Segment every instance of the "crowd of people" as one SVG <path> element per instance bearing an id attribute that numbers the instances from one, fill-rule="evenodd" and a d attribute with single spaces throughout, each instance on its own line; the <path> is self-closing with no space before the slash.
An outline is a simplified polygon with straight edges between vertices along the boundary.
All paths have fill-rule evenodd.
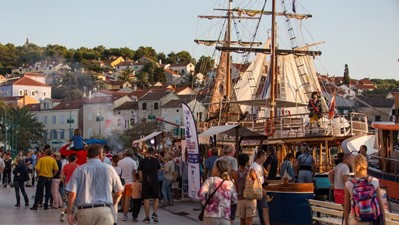
<path id="1" fill-rule="evenodd" d="M 79 143 L 75 144 L 72 140 L 57 151 L 53 151 L 49 145 L 45 145 L 40 151 L 28 151 L 24 156 L 22 151 L 13 159 L 9 153 L 0 154 L 0 173 L 3 187 L 15 187 L 16 207 L 21 207 L 21 193 L 26 207 L 30 205 L 29 198 L 24 187 L 36 187 L 33 202 L 29 210 L 37 210 L 42 207 L 43 210 L 60 209 L 60 221 L 67 220 L 71 224 L 117 224 L 119 212 L 123 215 L 123 222 L 130 219 L 128 213 L 132 212 L 132 222 L 138 222 L 142 205 L 144 209 L 143 222 L 147 223 L 159 221 L 157 213 L 158 207 L 173 205 L 175 200 L 179 197 L 179 191 L 172 191 L 172 183 L 179 183 L 179 178 L 182 166 L 175 165 L 182 163 L 180 155 L 181 151 L 178 147 L 165 152 L 158 152 L 151 148 L 138 149 L 134 147 L 112 154 L 108 146 L 92 145 L 86 145 L 81 149 L 76 148 L 81 141 L 75 138 Z M 97 218 L 97 222 L 90 221 L 88 214 Z M 152 214 L 150 214 L 150 199 L 152 199 Z"/>
<path id="2" fill-rule="evenodd" d="M 31 205 L 25 187 L 36 187 L 33 203 L 29 210 L 38 210 L 41 206 L 45 210 L 60 209 L 60 221 L 66 220 L 71 224 L 117 224 L 119 212 L 124 222 L 130 220 L 128 213 L 132 212 L 131 220 L 138 223 L 142 205 L 144 213 L 141 220 L 146 223 L 159 222 L 157 208 L 173 205 L 180 192 L 173 189 L 179 186 L 179 176 L 187 173 L 187 166 L 183 162 L 181 149 L 175 148 L 164 151 L 157 151 L 153 148 L 130 148 L 113 155 L 107 146 L 92 145 L 79 149 L 69 146 L 79 146 L 71 141 L 55 153 L 48 144 L 40 151 L 28 151 L 24 156 L 22 151 L 13 160 L 9 153 L 4 153 L 0 159 L 0 171 L 3 187 L 14 186 L 16 201 L 15 207 L 21 207 L 21 193 L 26 207 Z M 238 217 L 241 225 L 250 225 L 257 213 L 261 225 L 270 225 L 268 204 L 270 200 L 265 188 L 271 180 L 287 179 L 287 182 L 312 183 L 315 173 L 315 160 L 311 154 L 309 146 L 303 143 L 296 155 L 288 153 L 280 165 L 274 148 L 270 146 L 263 150 L 259 150 L 252 156 L 245 154 L 236 154 L 235 146 L 211 147 L 201 166 L 201 186 L 198 196 L 203 206 L 203 224 L 231 224 Z M 367 147 L 362 145 L 358 155 L 339 153 L 335 168 L 328 173 L 334 192 L 334 201 L 345 206 L 345 224 L 356 224 L 354 215 L 350 209 L 352 195 L 357 182 L 362 182 L 367 176 Z M 369 182 L 374 186 L 375 190 L 379 190 L 378 180 L 372 177 Z M 381 197 L 378 193 L 378 201 L 382 206 Z M 350 179 L 352 169 L 355 178 Z M 249 160 L 253 156 L 253 163 Z"/>

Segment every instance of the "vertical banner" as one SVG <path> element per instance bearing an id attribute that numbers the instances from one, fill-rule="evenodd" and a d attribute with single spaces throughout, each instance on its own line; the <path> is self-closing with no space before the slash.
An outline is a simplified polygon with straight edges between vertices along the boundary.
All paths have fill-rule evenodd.
<path id="1" fill-rule="evenodd" d="M 185 130 L 185 136 L 187 149 L 188 173 L 188 196 L 192 198 L 198 199 L 198 192 L 200 188 L 200 177 L 199 154 L 199 146 L 196 125 L 192 113 L 188 105 L 182 102 L 183 114 L 183 119 Z"/>

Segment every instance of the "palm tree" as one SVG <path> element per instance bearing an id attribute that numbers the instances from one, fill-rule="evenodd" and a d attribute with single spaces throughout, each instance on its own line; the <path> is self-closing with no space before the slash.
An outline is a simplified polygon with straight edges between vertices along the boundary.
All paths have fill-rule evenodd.
<path id="1" fill-rule="evenodd" d="M 188 74 L 187 74 L 182 77 L 183 79 L 182 83 L 181 83 L 182 85 L 190 87 L 192 89 L 197 86 L 197 82 L 198 78 L 194 75 L 190 73 Z"/>
<path id="2" fill-rule="evenodd" d="M 9 132 L 10 138 L 16 138 L 12 141 L 16 149 L 20 150 L 25 149 L 29 147 L 31 142 L 36 142 L 43 145 L 46 141 L 45 132 L 45 127 L 42 123 L 37 121 L 36 117 L 32 114 L 27 107 L 20 108 L 18 107 L 14 108 L 10 106 L 7 113 L 8 117 L 7 119 L 7 123 L 9 127 Z"/>
<path id="3" fill-rule="evenodd" d="M 145 72 L 140 72 L 142 73 L 138 73 L 135 77 L 135 78 L 132 82 L 132 84 L 137 86 L 139 88 L 144 89 L 149 87 L 148 76 L 149 75 Z"/>
<path id="4" fill-rule="evenodd" d="M 118 79 L 126 82 L 131 82 L 134 78 L 134 70 L 130 68 L 126 68 L 122 70 L 120 76 L 119 74 Z"/>

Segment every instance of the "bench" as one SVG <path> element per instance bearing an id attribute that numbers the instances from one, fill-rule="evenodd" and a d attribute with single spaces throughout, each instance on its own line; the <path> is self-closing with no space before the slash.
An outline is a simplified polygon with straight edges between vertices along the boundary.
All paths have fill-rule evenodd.
<path id="1" fill-rule="evenodd" d="M 386 225 L 399 225 L 399 214 L 393 213 L 385 212 L 385 217 Z"/>
<path id="2" fill-rule="evenodd" d="M 329 224 L 335 224 L 340 225 L 342 224 L 343 212 L 343 207 L 341 204 L 337 204 L 332 202 L 322 201 L 310 199 L 308 200 L 312 211 L 312 220 Z M 386 225 L 399 225 L 399 214 L 387 212 L 385 212 L 385 217 Z"/>
<path id="3" fill-rule="evenodd" d="M 332 202 L 322 201 L 310 199 L 308 200 L 312 211 L 312 220 L 315 221 L 330 224 L 342 225 L 343 215 L 343 207 L 341 204 L 337 204 Z"/>

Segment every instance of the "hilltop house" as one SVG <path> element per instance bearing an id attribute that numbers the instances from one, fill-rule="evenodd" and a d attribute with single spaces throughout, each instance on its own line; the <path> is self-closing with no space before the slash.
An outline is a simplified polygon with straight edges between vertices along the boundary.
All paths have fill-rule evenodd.
<path id="1" fill-rule="evenodd" d="M 3 83 L 0 87 L 0 92 L 1 96 L 20 96 L 27 95 L 39 101 L 43 99 L 51 97 L 51 86 L 48 85 L 38 81 L 36 79 L 40 79 L 42 78 L 35 77 L 35 80 L 29 77 L 33 77 L 29 75 L 21 78 L 17 80 L 9 80 L 5 83 Z"/>

